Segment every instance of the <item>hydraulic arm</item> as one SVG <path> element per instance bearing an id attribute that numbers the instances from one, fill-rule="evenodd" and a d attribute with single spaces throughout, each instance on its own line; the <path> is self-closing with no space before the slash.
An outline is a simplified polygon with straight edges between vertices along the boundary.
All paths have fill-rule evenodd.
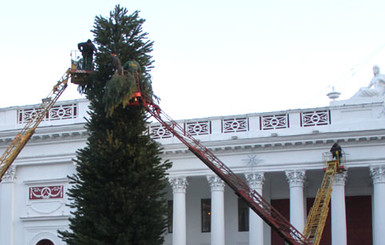
<path id="1" fill-rule="evenodd" d="M 310 211 L 308 216 L 303 234 L 308 239 L 315 245 L 318 245 L 320 242 L 328 214 L 330 201 L 332 192 L 332 187 L 334 179 L 336 173 L 344 171 L 344 168 L 340 164 L 341 156 L 338 155 L 342 153 L 337 153 L 337 157 L 333 160 L 327 161 L 327 166 L 321 186 L 318 191 L 313 205 Z"/>
<path id="2" fill-rule="evenodd" d="M 266 201 L 262 197 L 259 193 L 251 189 L 246 182 L 235 174 L 219 159 L 208 149 L 197 140 L 190 135 L 186 130 L 168 116 L 151 100 L 142 95 L 139 89 L 132 97 L 131 105 L 136 105 L 140 104 L 144 106 L 148 113 L 152 115 L 159 123 L 178 138 L 183 144 L 187 146 L 190 151 L 204 163 L 225 182 L 228 186 L 232 188 L 236 194 L 246 202 L 251 209 L 255 212 L 268 224 L 288 243 L 292 245 L 311 245 L 312 243 L 306 238 L 284 217 Z"/>
<path id="3" fill-rule="evenodd" d="M 70 77 L 70 69 L 68 69 L 62 77 L 54 86 L 47 97 L 43 99 L 41 105 L 36 109 L 36 113 L 30 118 L 24 127 L 15 137 L 3 154 L 0 159 L 0 183 L 3 176 L 19 154 L 34 133 L 39 124 L 43 121 L 49 111 L 53 106 L 67 87 L 67 84 Z"/>

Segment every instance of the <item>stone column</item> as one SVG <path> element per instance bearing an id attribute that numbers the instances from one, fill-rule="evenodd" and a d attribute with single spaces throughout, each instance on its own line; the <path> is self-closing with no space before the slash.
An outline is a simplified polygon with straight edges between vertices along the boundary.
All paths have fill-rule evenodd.
<path id="1" fill-rule="evenodd" d="M 170 177 L 169 182 L 172 187 L 173 191 L 173 230 L 172 245 L 186 245 L 187 241 L 186 226 L 186 190 L 188 183 L 185 177 Z"/>
<path id="2" fill-rule="evenodd" d="M 16 170 L 15 166 L 11 166 L 7 171 L 3 177 L 0 186 L 0 232 L 1 244 L 8 244 L 10 245 L 14 244 L 14 238 L 13 240 L 14 232 L 14 226 L 13 228 L 14 220 L 14 193 L 16 174 Z"/>
<path id="3" fill-rule="evenodd" d="M 370 167 L 370 170 L 373 182 L 373 215 L 372 213 L 373 221 L 373 245 L 384 245 L 385 223 L 385 205 L 384 207 L 385 199 L 385 165 L 380 165 L 378 166 L 374 166 Z"/>
<path id="4" fill-rule="evenodd" d="M 263 221 L 252 209 L 249 209 L 249 245 L 262 245 L 264 244 L 264 240 Z M 247 181 L 250 188 L 251 189 L 255 191 L 262 196 L 264 179 L 265 180 L 263 172 L 257 172 L 259 173 L 253 172 L 255 173 L 246 173 L 245 176 Z"/>
<path id="5" fill-rule="evenodd" d="M 304 192 L 305 170 L 290 170 L 286 171 L 286 175 L 290 188 L 290 222 L 298 231 L 302 232 L 304 228 L 305 222 L 305 207 L 304 196 Z"/>
<path id="6" fill-rule="evenodd" d="M 225 245 L 225 231 L 224 208 L 224 182 L 217 176 L 207 176 L 207 179 L 210 185 L 211 189 L 211 245 Z"/>
<path id="7" fill-rule="evenodd" d="M 347 245 L 347 228 L 346 217 L 345 194 L 345 183 L 347 176 L 347 171 L 340 174 L 336 174 L 333 184 L 333 189 L 331 199 L 331 228 L 332 230 L 331 235 L 332 245 Z"/>

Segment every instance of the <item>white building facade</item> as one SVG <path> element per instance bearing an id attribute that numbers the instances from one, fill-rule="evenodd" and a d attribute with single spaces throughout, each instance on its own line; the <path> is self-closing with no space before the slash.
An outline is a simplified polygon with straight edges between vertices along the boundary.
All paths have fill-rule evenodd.
<path id="1" fill-rule="evenodd" d="M 385 108 L 383 99 L 375 97 L 331 102 L 329 107 L 313 108 L 183 120 L 177 122 L 208 148 L 235 173 L 261 194 L 299 230 L 303 230 L 308 212 L 323 178 L 324 168 L 322 154 L 328 151 L 333 143 L 338 142 L 346 155 L 347 172 L 337 175 L 334 183 L 329 215 L 321 244 L 343 245 L 362 244 L 384 245 L 385 241 L 382 237 L 385 231 Z M 87 100 L 59 101 L 43 122 L 2 180 L 0 187 L 0 245 L 29 245 L 64 244 L 58 237 L 57 230 L 67 229 L 70 210 L 66 205 L 69 201 L 66 193 L 69 187 L 68 176 L 75 172 L 73 160 L 76 156 L 76 151 L 84 147 L 88 135 L 84 128 L 88 107 Z M 169 211 L 169 226 L 165 238 L 165 245 L 275 245 L 284 244 L 283 240 L 236 196 L 233 191 L 169 132 L 156 122 L 148 125 L 148 133 L 164 147 L 162 158 L 172 160 L 173 165 L 169 172 L 169 185 L 167 192 Z M 37 105 L 0 108 L 0 151 L 3 152 L 34 112 Z"/>

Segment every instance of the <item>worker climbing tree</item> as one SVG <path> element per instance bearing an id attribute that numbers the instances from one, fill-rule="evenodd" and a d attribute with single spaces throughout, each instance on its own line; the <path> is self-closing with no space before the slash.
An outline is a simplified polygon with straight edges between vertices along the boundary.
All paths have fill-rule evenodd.
<path id="1" fill-rule="evenodd" d="M 137 80 L 133 75 L 126 76 L 126 72 L 115 72 L 117 66 L 112 64 L 111 55 L 114 51 L 124 65 L 132 57 L 141 66 L 137 76 L 141 87 L 146 96 L 153 97 L 150 72 L 153 62 L 150 52 L 152 51 L 153 42 L 147 39 L 147 33 L 142 32 L 142 25 L 145 20 L 139 17 L 138 10 L 129 15 L 127 9 L 117 5 L 107 18 L 100 16 L 95 17 L 93 33 L 94 41 L 98 48 L 98 52 L 95 58 L 95 71 L 89 78 L 86 84 L 79 85 L 79 90 L 86 95 L 90 102 L 90 118 L 86 125 L 89 136 L 85 148 L 79 150 L 75 159 L 77 172 L 70 178 L 73 185 L 68 192 L 73 210 L 68 230 L 59 232 L 63 240 L 69 245 L 73 244 L 80 245 L 85 244 L 112 245 L 116 244 L 157 245 L 163 244 L 163 234 L 166 228 L 167 202 L 164 197 L 164 189 L 167 183 L 166 171 L 172 164 L 168 161 L 164 161 L 159 157 L 161 150 L 146 132 L 146 116 L 144 108 L 137 106 L 127 106 L 126 100 Z"/>

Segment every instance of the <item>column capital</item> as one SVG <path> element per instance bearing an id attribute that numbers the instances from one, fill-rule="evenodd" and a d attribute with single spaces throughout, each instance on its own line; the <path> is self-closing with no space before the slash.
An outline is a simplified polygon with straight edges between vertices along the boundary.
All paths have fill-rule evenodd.
<path id="1" fill-rule="evenodd" d="M 173 193 L 184 192 L 182 193 L 186 192 L 187 184 L 188 186 L 187 178 L 185 177 L 169 177 L 168 180 L 173 190 Z"/>
<path id="2" fill-rule="evenodd" d="M 287 180 L 290 185 L 290 187 L 303 187 L 304 182 L 306 178 L 305 174 L 305 170 L 289 170 L 285 171 L 285 172 Z"/>
<path id="3" fill-rule="evenodd" d="M 348 176 L 346 171 L 344 172 L 339 174 L 335 174 L 333 185 L 336 186 L 345 186 L 345 184 L 347 177 Z"/>
<path id="4" fill-rule="evenodd" d="M 373 184 L 385 183 L 385 165 L 377 165 L 375 166 L 370 166 L 370 172 L 373 182 Z"/>
<path id="5" fill-rule="evenodd" d="M 211 176 L 207 176 L 207 181 L 208 181 L 212 191 L 224 191 L 224 185 L 225 187 L 224 181 L 217 176 L 215 175 L 209 175 Z"/>
<path id="6" fill-rule="evenodd" d="M 264 172 L 252 172 L 250 173 L 245 173 L 245 177 L 247 181 L 248 184 L 252 190 L 261 189 L 262 189 L 265 178 L 264 176 Z"/>
<path id="7" fill-rule="evenodd" d="M 15 181 L 16 177 L 16 168 L 13 164 L 13 166 L 10 166 L 3 176 L 2 178 L 2 182 L 5 183 L 13 183 Z"/>

